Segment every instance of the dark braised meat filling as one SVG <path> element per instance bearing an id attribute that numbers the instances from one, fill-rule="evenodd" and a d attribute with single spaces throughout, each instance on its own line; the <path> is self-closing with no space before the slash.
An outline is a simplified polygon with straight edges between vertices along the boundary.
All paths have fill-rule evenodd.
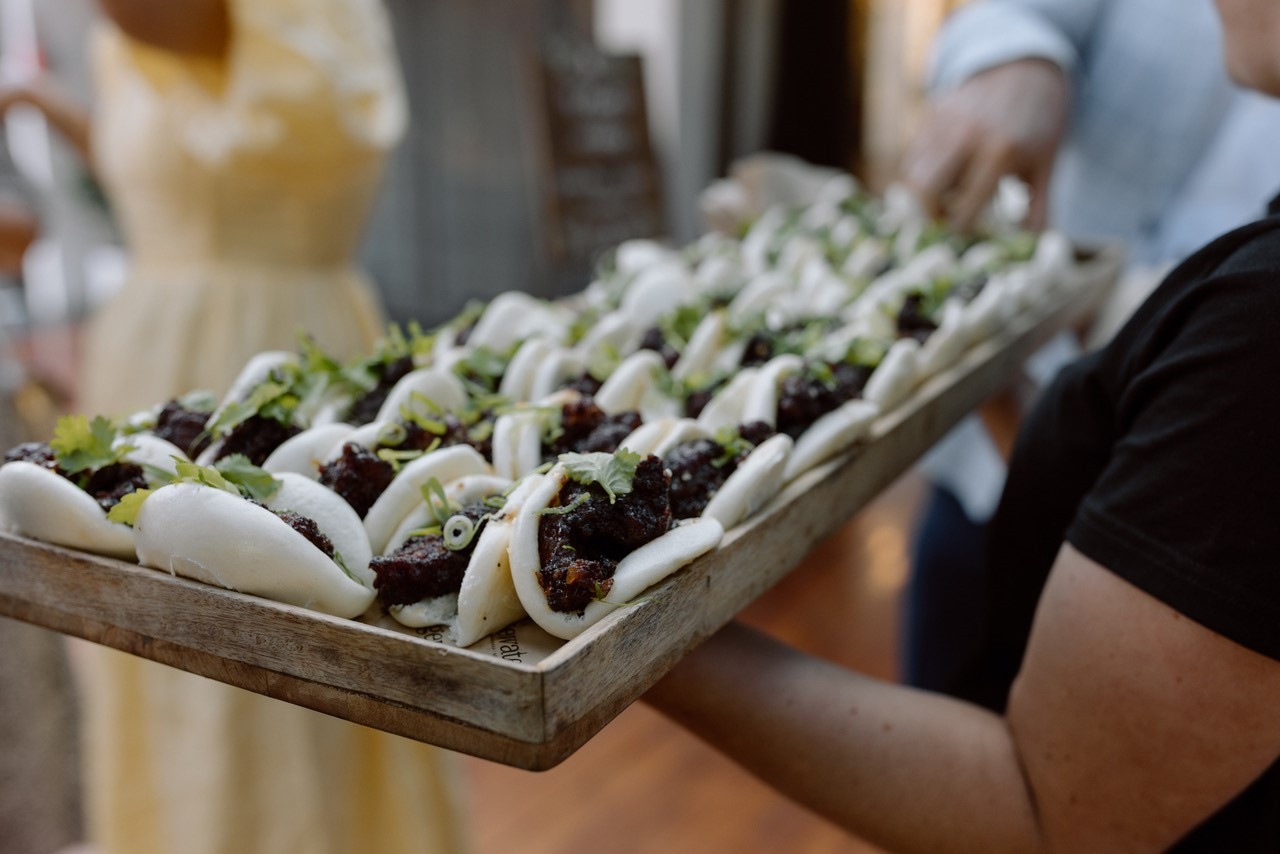
<path id="1" fill-rule="evenodd" d="M 160 412 L 153 432 L 157 436 L 170 442 L 185 452 L 191 459 L 195 459 L 209 444 L 211 438 L 203 431 L 210 413 L 184 408 L 175 400 L 170 400 Z"/>
<path id="2" fill-rule="evenodd" d="M 391 390 L 397 382 L 414 369 L 413 357 L 405 356 L 382 365 L 376 386 L 354 402 L 348 415 L 348 422 L 356 426 L 368 423 L 374 420 Z"/>
<path id="3" fill-rule="evenodd" d="M 749 338 L 745 348 L 741 363 L 743 367 L 756 367 L 766 363 L 774 356 L 774 345 L 772 337 L 762 331 L 758 331 Z"/>
<path id="4" fill-rule="evenodd" d="M 556 506 L 570 506 L 585 491 L 590 499 L 566 514 L 545 514 L 539 519 L 539 584 L 547 595 L 549 606 L 556 611 L 581 613 L 593 601 L 607 595 L 612 588 L 614 572 L 623 557 L 670 529 L 672 516 L 669 497 L 670 477 L 657 457 L 650 455 L 639 463 L 631 492 L 619 497 L 612 505 L 603 489 L 595 484 L 585 486 L 571 481 L 561 489 Z"/>
<path id="5" fill-rule="evenodd" d="M 720 466 L 713 465 L 724 453 L 724 447 L 710 439 L 699 439 L 677 445 L 663 458 L 663 463 L 671 473 L 670 500 L 672 517 L 677 519 L 694 518 L 700 516 L 713 495 L 724 483 L 737 467 L 738 462 L 735 458 Z"/>
<path id="6" fill-rule="evenodd" d="M 743 424 L 739 426 L 739 435 L 754 446 L 758 446 L 768 439 L 777 434 L 777 432 L 772 426 L 765 422 L 761 421 L 755 421 Z"/>
<path id="7" fill-rule="evenodd" d="M 679 359 L 680 353 L 666 341 L 665 336 L 661 329 L 655 326 L 646 331 L 639 345 L 639 349 L 657 352 L 662 357 L 667 368 L 671 369 Z"/>
<path id="8" fill-rule="evenodd" d="M 65 472 L 58 465 L 55 454 L 47 443 L 27 442 L 10 449 L 4 456 L 4 462 L 24 461 L 35 464 L 61 475 L 65 476 Z"/>
<path id="9" fill-rule="evenodd" d="M 595 378 L 589 373 L 583 373 L 582 375 L 562 385 L 561 388 L 575 390 L 586 396 L 592 396 L 602 387 L 603 383 Z"/>
<path id="10" fill-rule="evenodd" d="M 310 518 L 289 510 L 273 511 L 274 513 L 314 545 L 330 559 L 334 558 L 335 550 L 333 545 L 326 535 L 321 532 L 316 522 Z"/>
<path id="11" fill-rule="evenodd" d="M 639 413 L 631 411 L 607 415 L 587 396 L 563 406 L 561 422 L 562 435 L 549 444 L 544 444 L 544 461 L 554 461 L 561 453 L 615 452 L 623 440 L 642 423 Z"/>
<path id="12" fill-rule="evenodd" d="M 30 442 L 21 444 L 9 450 L 4 456 L 4 462 L 24 461 L 32 463 L 68 479 L 80 486 L 93 497 L 104 510 L 108 510 L 120 501 L 123 496 L 147 486 L 143 469 L 136 464 L 123 462 L 101 468 L 91 474 L 87 471 L 71 475 L 66 472 L 58 465 L 56 456 L 48 444 Z"/>
<path id="13" fill-rule="evenodd" d="M 702 412 L 710 401 L 728 382 L 727 377 L 689 394 L 685 401 L 684 411 L 687 418 L 697 418 Z"/>
<path id="14" fill-rule="evenodd" d="M 222 441 L 215 457 L 215 461 L 237 453 L 244 454 L 255 466 L 261 466 L 270 454 L 285 441 L 300 432 L 299 428 L 281 423 L 273 419 L 255 415 L 233 428 Z"/>
<path id="15" fill-rule="evenodd" d="M 824 381 L 816 377 L 808 369 L 789 375 L 783 380 L 778 399 L 778 430 L 796 439 L 819 418 L 846 402 L 860 396 L 873 368 L 841 362 L 828 365 L 832 381 Z"/>
<path id="16" fill-rule="evenodd" d="M 376 453 L 355 443 L 349 442 L 343 445 L 342 454 L 321 468 L 319 480 L 347 501 L 360 517 L 364 518 L 375 501 L 388 487 L 395 475 L 394 466 L 378 458 Z"/>
<path id="17" fill-rule="evenodd" d="M 376 575 L 374 586 L 385 605 L 405 605 L 459 591 L 472 553 L 477 543 L 480 532 L 476 532 L 466 549 L 454 551 L 446 548 L 440 535 L 415 536 L 409 539 L 391 555 L 375 557 L 370 564 Z M 459 512 L 479 525 L 480 519 L 493 509 L 482 503 L 475 503 L 462 508 Z"/>
<path id="18" fill-rule="evenodd" d="M 744 367 L 756 367 L 766 363 L 776 356 L 787 353 L 801 354 L 807 351 L 825 331 L 829 331 L 838 327 L 839 321 L 835 316 L 823 318 L 810 318 L 802 321 L 794 322 L 776 330 L 764 329 L 755 332 L 747 341 L 740 364 Z"/>
<path id="19" fill-rule="evenodd" d="M 898 315 L 897 322 L 899 337 L 907 337 L 916 339 L 922 345 L 937 328 L 937 325 L 922 311 L 923 303 L 923 295 L 917 292 L 908 295 Z"/>
<path id="20" fill-rule="evenodd" d="M 696 518 L 702 514 L 710 500 L 757 445 L 774 435 L 773 427 L 758 421 L 742 425 L 738 434 L 752 446 L 744 447 L 734 456 L 726 458 L 726 448 L 712 439 L 700 439 L 678 445 L 670 450 L 662 462 L 671 473 L 670 498 L 672 517 L 676 519 Z"/>
<path id="21" fill-rule="evenodd" d="M 100 468 L 90 476 L 84 488 L 96 500 L 103 510 L 108 510 L 119 502 L 126 495 L 140 489 L 146 489 L 147 485 L 142 468 L 135 464 L 122 462 Z"/>

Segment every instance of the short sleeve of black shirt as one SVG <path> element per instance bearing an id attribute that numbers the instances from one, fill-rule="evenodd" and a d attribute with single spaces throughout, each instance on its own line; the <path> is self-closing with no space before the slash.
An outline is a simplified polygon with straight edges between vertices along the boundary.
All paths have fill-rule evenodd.
<path id="1" fill-rule="evenodd" d="M 1258 653 L 1280 660 L 1280 369 L 1280 216 L 1274 215 L 1219 239 L 1183 264 L 1166 279 L 1106 348 L 1064 369 L 1030 413 L 1013 452 L 1006 489 L 989 529 L 986 636 L 958 694 L 999 709 L 1020 666 L 1040 593 L 1064 539 L 1088 557 L 1197 622 Z M 1280 844 L 1280 763 L 1182 844 L 1178 850 L 1275 850 Z"/>
<path id="2" fill-rule="evenodd" d="M 1114 406 L 1114 440 L 1105 468 L 1083 500 L 1066 536 L 1082 553 L 1201 624 L 1257 652 L 1280 660 L 1280 321 L 1280 259 L 1271 272 L 1228 261 L 1220 270 L 1175 289 L 1131 346 L 1109 353 L 1100 362 L 1100 382 Z M 1256 239 L 1280 247 L 1280 230 Z"/>

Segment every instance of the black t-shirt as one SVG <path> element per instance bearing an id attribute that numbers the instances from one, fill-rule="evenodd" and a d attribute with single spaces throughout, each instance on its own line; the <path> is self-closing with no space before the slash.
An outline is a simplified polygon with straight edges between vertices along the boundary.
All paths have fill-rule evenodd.
<path id="1" fill-rule="evenodd" d="M 1258 653 L 1280 660 L 1280 333 L 1280 197 L 1267 218 L 1222 237 L 1182 264 L 1160 285 L 1108 347 L 1065 368 L 1028 417 L 1014 450 L 1006 489 L 989 531 L 986 637 L 958 693 L 991 708 L 1002 709 L 1023 656 L 1037 602 L 1062 541 L 1184 615 Z M 1248 789 L 1179 844 L 1178 851 L 1280 851 L 1280 763 L 1276 763 Z"/>

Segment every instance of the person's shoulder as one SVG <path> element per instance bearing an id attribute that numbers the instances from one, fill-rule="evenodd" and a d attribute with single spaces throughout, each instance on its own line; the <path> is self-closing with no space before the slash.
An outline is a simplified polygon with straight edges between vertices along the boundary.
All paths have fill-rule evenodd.
<path id="1" fill-rule="evenodd" d="M 1190 321 L 1184 310 L 1194 307 L 1192 314 L 1203 320 L 1221 313 L 1250 315 L 1255 319 L 1261 312 L 1280 311 L 1280 216 L 1270 216 L 1233 230 L 1210 243 L 1175 268 L 1149 301 L 1153 310 L 1166 319 L 1177 317 Z"/>
<path id="2" fill-rule="evenodd" d="M 1222 260 L 1214 271 L 1214 276 L 1255 275 L 1259 274 L 1280 277 L 1280 216 L 1272 216 L 1251 225 Z"/>

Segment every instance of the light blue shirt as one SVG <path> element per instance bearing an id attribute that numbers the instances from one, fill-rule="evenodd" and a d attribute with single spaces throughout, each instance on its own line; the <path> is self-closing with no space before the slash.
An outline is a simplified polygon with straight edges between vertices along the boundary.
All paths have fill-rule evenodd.
<path id="1" fill-rule="evenodd" d="M 1182 259 L 1217 235 L 1260 216 L 1280 187 L 1280 103 L 1239 88 L 1228 79 L 1223 63 L 1220 25 L 1212 0 L 988 0 L 963 7 L 948 20 L 936 43 L 931 82 L 936 91 L 954 86 L 983 70 L 1018 58 L 1039 57 L 1058 64 L 1072 79 L 1073 109 L 1067 136 L 1059 152 L 1051 192 L 1051 223 L 1079 240 L 1130 241 L 1133 262 L 1147 264 Z"/>
<path id="2" fill-rule="evenodd" d="M 1148 267 L 1181 259 L 1223 233 L 1263 215 L 1268 200 L 1280 191 L 1280 103 L 1232 84 L 1223 65 L 1221 27 L 1212 0 L 986 0 L 963 7 L 948 19 L 936 43 L 930 84 L 936 92 L 954 87 L 981 71 L 1020 58 L 1043 58 L 1060 66 L 1072 81 L 1073 108 L 1066 136 L 1059 151 L 1050 191 L 1050 224 L 1082 243 L 1126 241 L 1131 263 Z M 971 519 L 982 522 L 993 513 L 1003 485 L 1004 465 L 978 421 L 970 418 L 939 444 L 923 463 L 926 474 L 955 494 Z M 1040 358 L 1041 373 L 1050 374 L 1065 354 Z"/>

